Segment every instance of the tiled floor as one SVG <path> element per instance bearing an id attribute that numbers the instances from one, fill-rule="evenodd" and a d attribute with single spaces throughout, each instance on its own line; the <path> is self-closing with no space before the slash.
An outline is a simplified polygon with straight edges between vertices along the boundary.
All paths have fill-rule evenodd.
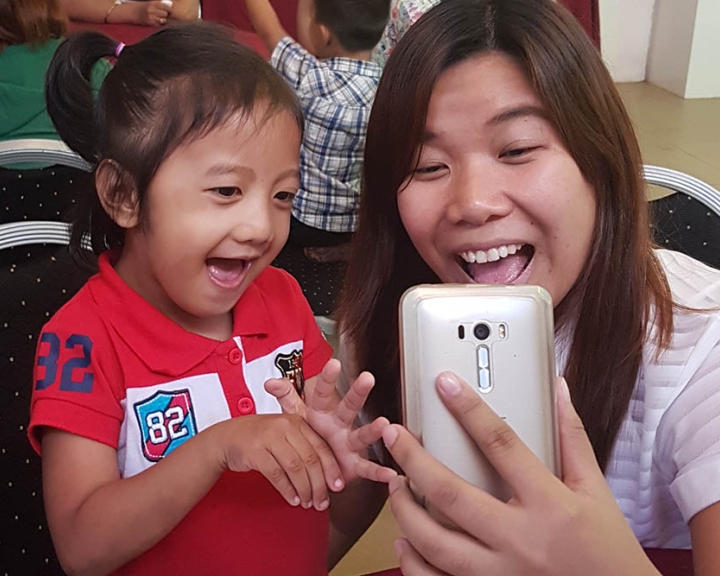
<path id="1" fill-rule="evenodd" d="M 664 166 L 687 172 L 720 189 L 720 99 L 698 100 L 685 100 L 649 84 L 619 84 L 619 89 L 634 123 L 644 156 L 645 163 Z M 387 506 L 371 528 L 333 571 L 330 576 L 359 576 L 398 565 L 392 547 L 398 531 Z M 658 191 L 650 191 L 652 196 Z"/>

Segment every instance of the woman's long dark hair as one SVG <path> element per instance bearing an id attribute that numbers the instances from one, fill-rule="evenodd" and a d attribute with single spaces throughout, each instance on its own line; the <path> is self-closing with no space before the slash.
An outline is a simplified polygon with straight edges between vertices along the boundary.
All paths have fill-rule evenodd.
<path id="1" fill-rule="evenodd" d="M 110 159 L 115 165 L 112 200 L 116 202 L 133 193 L 142 217 L 147 189 L 160 164 L 181 144 L 200 137 L 235 117 L 247 118 L 256 106 L 263 106 L 267 118 L 281 110 L 290 111 L 302 131 L 302 113 L 294 93 L 278 74 L 255 52 L 235 42 L 226 29 L 205 23 L 188 23 L 162 29 L 141 42 L 123 48 L 114 67 L 103 83 L 97 98 L 91 93 L 90 78 L 93 67 L 101 58 L 114 56 L 118 47 L 116 40 L 96 32 L 84 32 L 71 36 L 58 48 L 47 75 L 46 90 L 48 112 L 61 138 L 93 166 Z M 82 262 L 92 262 L 80 245 L 83 236 L 89 232 L 95 254 L 111 248 L 121 248 L 124 242 L 124 232 L 104 210 L 94 189 L 86 194 L 72 228 L 71 251 Z"/>
<path id="2" fill-rule="evenodd" d="M 561 6 L 549 0 L 445 0 L 422 17 L 403 38 L 388 61 L 378 89 L 368 128 L 359 222 L 338 316 L 342 329 L 354 347 L 360 368 L 374 372 L 378 382 L 368 404 L 372 413 L 399 420 L 398 301 L 405 289 L 417 283 L 440 281 L 419 256 L 402 225 L 397 206 L 397 192 L 414 168 L 433 89 L 443 71 L 464 60 L 491 50 L 507 54 L 521 66 L 545 108 L 548 117 L 596 195 L 597 210 L 590 255 L 582 273 L 562 302 L 556 303 L 556 326 L 561 327 L 570 320 L 575 328 L 565 375 L 601 467 L 606 465 L 634 389 L 653 307 L 660 349 L 668 344 L 672 329 L 672 301 L 667 281 L 653 251 L 639 147 L 626 111 L 601 58 L 577 21 Z"/>

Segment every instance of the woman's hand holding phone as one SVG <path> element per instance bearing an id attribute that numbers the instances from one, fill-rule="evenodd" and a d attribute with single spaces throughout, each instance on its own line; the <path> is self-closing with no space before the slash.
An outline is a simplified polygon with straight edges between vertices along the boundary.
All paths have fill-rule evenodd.
<path id="1" fill-rule="evenodd" d="M 397 425 L 388 426 L 383 434 L 385 445 L 408 477 L 391 480 L 390 487 L 392 510 L 405 537 L 395 543 L 404 576 L 467 575 L 546 574 L 556 576 L 583 574 L 587 576 L 614 575 L 641 576 L 659 574 L 643 551 L 619 509 L 596 461 L 591 445 L 572 403 L 564 381 L 558 383 L 557 403 L 563 476 L 561 481 L 547 469 L 509 426 L 494 413 L 475 391 L 451 373 L 441 373 L 436 380 L 436 388 L 443 402 L 472 438 L 515 494 L 508 502 L 503 502 L 467 482 L 432 457 L 404 427 Z M 415 500 L 407 485 L 409 479 L 434 507 L 451 520 L 464 532 L 451 530 L 438 523 Z"/>

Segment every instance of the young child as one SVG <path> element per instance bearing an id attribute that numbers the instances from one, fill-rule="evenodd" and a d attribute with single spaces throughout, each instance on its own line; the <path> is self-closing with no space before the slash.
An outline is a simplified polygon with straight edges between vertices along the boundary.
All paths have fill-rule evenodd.
<path id="1" fill-rule="evenodd" d="M 288 37 L 268 0 L 245 0 L 249 16 L 255 29 L 271 53 L 271 63 L 292 87 L 301 102 L 306 124 L 301 151 L 301 175 L 300 188 L 294 202 L 290 238 L 291 243 L 308 247 L 330 247 L 347 244 L 356 226 L 363 150 L 368 117 L 382 69 L 370 60 L 371 51 L 378 41 L 388 18 L 390 0 L 298 0 L 298 43 Z M 306 250 L 308 256 L 328 260 L 341 259 L 343 250 Z"/>
<path id="2" fill-rule="evenodd" d="M 352 431 L 352 422 L 373 384 L 367 374 L 341 403 L 333 393 L 339 368 L 293 278 L 269 266 L 287 239 L 292 199 L 298 187 L 301 112 L 290 89 L 258 55 L 234 42 L 219 28 L 198 24 L 168 28 L 128 48 L 98 33 L 86 32 L 62 43 L 48 73 L 48 110 L 62 138 L 83 157 L 96 164 L 96 190 L 73 230 L 73 248 L 81 252 L 82 235 L 89 232 L 99 257 L 99 273 L 45 325 L 39 340 L 29 436 L 36 451 L 42 452 L 45 506 L 60 564 L 70 573 L 314 575 L 327 573 L 326 556 L 348 545 L 341 536 L 355 537 L 368 511 L 360 498 L 368 484 L 357 477 L 387 480 L 393 473 L 361 458 L 367 444 L 378 439 L 386 420 Z M 309 401 L 305 414 L 283 414 L 278 400 L 263 388 L 267 379 L 287 378 Z M 118 57 L 93 106 L 87 73 L 98 59 Z M 352 482 L 351 492 L 331 496 Z M 329 517 L 333 527 L 328 551 Z"/>

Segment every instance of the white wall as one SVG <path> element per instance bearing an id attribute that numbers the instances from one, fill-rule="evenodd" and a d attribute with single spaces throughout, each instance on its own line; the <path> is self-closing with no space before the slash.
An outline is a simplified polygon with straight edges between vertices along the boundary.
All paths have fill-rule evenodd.
<path id="1" fill-rule="evenodd" d="M 601 46 L 603 57 L 614 79 L 618 82 L 644 81 L 646 76 L 647 60 L 655 0 L 599 0 L 601 39 Z M 677 0 L 683 2 L 689 0 Z"/>
<path id="2" fill-rule="evenodd" d="M 720 0 L 704 0 L 698 4 L 688 77 L 688 81 L 685 92 L 685 98 L 697 98 L 720 97 Z"/>

